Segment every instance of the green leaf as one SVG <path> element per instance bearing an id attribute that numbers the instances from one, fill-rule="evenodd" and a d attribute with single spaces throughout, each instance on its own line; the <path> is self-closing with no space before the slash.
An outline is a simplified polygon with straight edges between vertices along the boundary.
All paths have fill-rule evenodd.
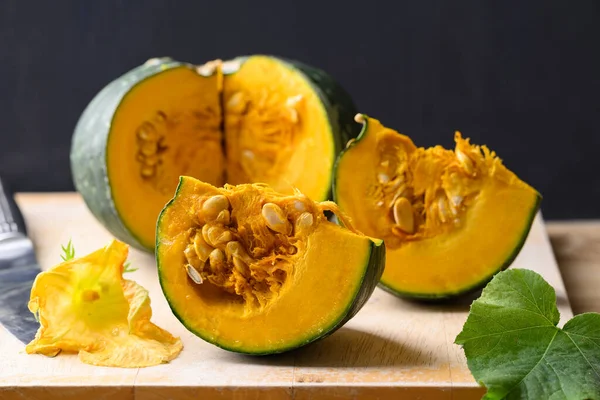
<path id="1" fill-rule="evenodd" d="M 123 266 L 124 268 L 123 273 L 129 273 L 134 272 L 138 270 L 138 268 L 130 268 L 131 264 L 130 262 L 126 262 Z"/>
<path id="2" fill-rule="evenodd" d="M 75 252 L 71 239 L 70 239 L 66 247 L 62 245 L 61 246 L 62 251 L 63 253 L 61 257 L 63 261 L 67 261 L 73 259 L 75 256 Z"/>
<path id="3" fill-rule="evenodd" d="M 557 327 L 559 320 L 555 291 L 539 274 L 529 270 L 511 269 L 497 274 L 483 291 L 481 297 L 473 302 L 466 323 L 454 342 L 463 346 L 470 370 L 476 381 L 488 388 L 484 399 L 600 399 L 600 313 L 585 313 L 576 316 L 566 323 L 562 329 Z"/>

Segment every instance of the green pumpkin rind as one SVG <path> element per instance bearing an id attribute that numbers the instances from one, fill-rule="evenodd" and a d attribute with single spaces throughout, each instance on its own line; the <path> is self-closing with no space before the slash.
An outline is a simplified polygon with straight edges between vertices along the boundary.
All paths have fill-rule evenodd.
<path id="1" fill-rule="evenodd" d="M 363 276 L 357 290 L 340 318 L 332 323 L 319 334 L 307 339 L 291 344 L 286 347 L 261 352 L 249 351 L 238 348 L 233 348 L 214 340 L 191 328 L 187 321 L 177 312 L 176 308 L 172 306 L 164 286 L 165 282 L 160 254 L 161 236 L 161 226 L 162 218 L 168 208 L 172 206 L 176 201 L 185 178 L 181 177 L 174 196 L 165 206 L 159 215 L 157 222 L 155 252 L 159 283 L 171 310 L 178 320 L 191 332 L 205 341 L 225 350 L 240 353 L 257 356 L 283 353 L 289 351 L 294 350 L 325 338 L 329 336 L 346 324 L 350 319 L 354 317 L 369 299 L 377 286 L 383 273 L 385 265 L 385 245 L 382 240 L 372 239 L 370 249 Z"/>
<path id="2" fill-rule="evenodd" d="M 148 251 L 137 238 L 123 223 L 113 200 L 113 196 L 108 177 L 106 148 L 108 144 L 109 136 L 114 115 L 125 96 L 137 85 L 146 79 L 167 70 L 186 65 L 168 58 L 157 58 L 149 60 L 144 64 L 133 69 L 116 79 L 103 88 L 92 100 L 83 112 L 75 128 L 72 143 L 70 158 L 72 176 L 76 190 L 80 193 L 89 209 L 107 230 L 118 239 L 136 248 Z"/>

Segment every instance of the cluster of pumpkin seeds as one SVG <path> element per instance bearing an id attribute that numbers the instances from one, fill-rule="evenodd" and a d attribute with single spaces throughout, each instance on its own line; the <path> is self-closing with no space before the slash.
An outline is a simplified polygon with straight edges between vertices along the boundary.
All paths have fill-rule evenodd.
<path id="1" fill-rule="evenodd" d="M 159 111 L 152 120 L 143 122 L 136 131 L 138 150 L 136 155 L 136 159 L 140 165 L 140 176 L 146 180 L 151 180 L 156 176 L 158 167 L 163 163 L 162 156 L 167 147 L 164 145 L 165 135 L 165 126 L 167 117 L 164 112 Z"/>
<path id="2" fill-rule="evenodd" d="M 227 132 L 235 132 L 240 141 L 239 162 L 242 169 L 250 181 L 263 181 L 269 177 L 280 173 L 282 164 L 287 163 L 297 141 L 300 130 L 300 114 L 299 110 L 304 100 L 302 95 L 291 96 L 283 99 L 263 88 L 254 95 L 255 99 L 240 91 L 233 93 L 225 102 L 226 113 L 225 128 Z"/>
<path id="3" fill-rule="evenodd" d="M 474 177 L 476 173 L 476 165 L 472 158 L 456 147 L 455 151 L 456 161 L 454 167 L 447 171 L 447 178 L 450 183 L 457 182 L 449 185 L 450 189 L 438 188 L 433 192 L 416 195 L 413 189 L 409 184 L 409 175 L 408 164 L 405 153 L 392 146 L 381 152 L 379 164 L 375 172 L 383 199 L 379 200 L 376 205 L 380 207 L 387 207 L 391 225 L 391 233 L 400 238 L 405 238 L 418 232 L 428 219 L 433 219 L 440 224 L 458 224 L 461 211 L 463 207 L 464 198 L 459 191 L 462 187 L 458 182 L 462 176 Z M 457 193 L 452 192 L 452 188 L 458 188 Z"/>
<path id="4" fill-rule="evenodd" d="M 303 202 L 297 200 L 294 204 L 296 211 L 302 212 L 293 224 L 280 206 L 274 203 L 265 203 L 262 207 L 261 214 L 264 225 L 274 235 L 278 235 L 278 242 L 283 245 L 270 249 L 247 249 L 244 245 L 236 221 L 232 218 L 230 202 L 225 195 L 215 195 L 204 200 L 201 206 L 199 220 L 205 221 L 202 227 L 195 230 L 184 252 L 186 261 L 185 266 L 189 278 L 196 284 L 200 285 L 207 281 L 232 294 L 242 296 L 247 303 L 256 301 L 261 305 L 279 291 L 287 276 L 287 272 L 290 268 L 288 257 L 297 253 L 292 235 L 301 236 L 314 224 L 313 214 L 307 212 Z M 277 262 L 261 263 L 259 258 L 252 257 L 254 253 L 270 254 Z"/>

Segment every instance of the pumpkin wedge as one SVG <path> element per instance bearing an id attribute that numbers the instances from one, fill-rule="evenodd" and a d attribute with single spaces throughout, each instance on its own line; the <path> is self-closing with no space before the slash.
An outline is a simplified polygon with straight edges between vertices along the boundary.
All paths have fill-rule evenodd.
<path id="1" fill-rule="evenodd" d="M 522 248 L 540 204 L 541 195 L 505 167 L 497 156 L 485 146 L 473 145 L 456 131 L 454 151 L 437 146 L 430 148 L 418 148 L 410 138 L 384 126 L 377 120 L 358 113 L 355 120 L 362 125 L 362 131 L 356 140 L 350 141 L 336 162 L 334 182 L 334 198 L 342 210 L 350 216 L 356 228 L 370 236 L 383 239 L 387 247 L 386 266 L 379 286 L 397 295 L 425 299 L 441 299 L 454 297 L 484 286 L 495 273 L 508 267 Z"/>
<path id="2" fill-rule="evenodd" d="M 175 61 L 169 58 L 152 59 L 115 80 L 100 91 L 85 109 L 75 129 L 71 152 L 71 165 L 75 186 L 94 215 L 115 237 L 137 248 L 153 251 L 156 219 L 160 211 L 172 196 L 180 176 L 192 176 L 214 185 L 264 182 L 283 193 L 292 193 L 294 186 L 316 201 L 330 198 L 331 172 L 336 156 L 347 141 L 359 132 L 352 120 L 355 110 L 349 95 L 324 72 L 297 62 L 270 56 L 257 55 L 237 58 L 226 62 L 214 61 L 198 66 Z"/>
<path id="3" fill-rule="evenodd" d="M 192 332 L 204 340 L 230 351 L 252 354 L 272 354 L 294 349 L 328 336 L 354 316 L 366 302 L 379 282 L 385 263 L 385 248 L 383 241 L 371 238 L 327 220 L 324 210 L 334 211 L 343 222 L 349 223 L 332 202 L 314 202 L 300 192 L 282 194 L 263 184 L 226 185 L 219 188 L 190 177 L 182 177 L 173 198 L 162 211 L 157 224 L 156 255 L 160 284 L 174 314 Z"/>

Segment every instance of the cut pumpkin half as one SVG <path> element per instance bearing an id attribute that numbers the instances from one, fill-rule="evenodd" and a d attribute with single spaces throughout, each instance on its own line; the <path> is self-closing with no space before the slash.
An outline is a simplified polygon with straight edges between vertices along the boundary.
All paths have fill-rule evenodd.
<path id="1" fill-rule="evenodd" d="M 133 246 L 151 251 L 154 244 L 156 219 L 160 211 L 172 196 L 180 176 L 191 176 L 214 185 L 261 182 L 269 185 L 279 192 L 291 194 L 295 187 L 314 200 L 326 200 L 330 196 L 331 172 L 336 156 L 346 141 L 359 132 L 352 120 L 355 111 L 351 99 L 333 79 L 323 72 L 300 63 L 270 56 L 239 57 L 225 62 L 215 61 L 199 66 L 174 61 L 168 58 L 151 60 L 115 80 L 98 93 L 83 113 L 75 130 L 71 152 L 71 163 L 75 185 L 98 220 L 116 237 Z"/>
<path id="2" fill-rule="evenodd" d="M 540 204 L 541 195 L 505 167 L 497 156 L 485 146 L 473 145 L 457 131 L 455 135 L 456 148 L 452 151 L 438 146 L 426 149 L 417 147 L 410 138 L 384 126 L 377 120 L 358 113 L 356 120 L 363 125 L 362 131 L 356 140 L 350 142 L 337 161 L 334 182 L 334 197 L 341 209 L 351 217 L 356 228 L 370 236 L 384 239 L 387 250 L 386 267 L 380 284 L 383 288 L 397 295 L 418 298 L 450 298 L 481 287 L 497 272 L 508 267 L 522 248 Z"/>
<path id="3" fill-rule="evenodd" d="M 231 351 L 252 354 L 278 353 L 300 347 L 330 334 L 347 322 L 365 304 L 379 281 L 384 266 L 385 248 L 382 242 L 328 221 L 323 212 L 329 210 L 339 214 L 341 220 L 347 221 L 332 202 L 314 202 L 300 192 L 282 194 L 263 184 L 226 185 L 218 188 L 190 177 L 182 177 L 174 197 L 161 212 L 157 226 L 156 256 L 161 286 L 174 314 L 192 332 L 206 341 Z"/>

